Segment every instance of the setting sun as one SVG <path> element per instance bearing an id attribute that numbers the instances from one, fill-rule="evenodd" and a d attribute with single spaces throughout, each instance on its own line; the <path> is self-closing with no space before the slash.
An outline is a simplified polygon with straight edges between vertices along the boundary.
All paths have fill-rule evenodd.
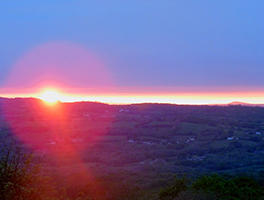
<path id="1" fill-rule="evenodd" d="M 40 99 L 41 99 L 47 102 L 52 103 L 56 102 L 60 100 L 60 96 L 57 92 L 53 91 L 49 90 L 51 91 L 47 91 L 43 93 L 40 97 Z"/>

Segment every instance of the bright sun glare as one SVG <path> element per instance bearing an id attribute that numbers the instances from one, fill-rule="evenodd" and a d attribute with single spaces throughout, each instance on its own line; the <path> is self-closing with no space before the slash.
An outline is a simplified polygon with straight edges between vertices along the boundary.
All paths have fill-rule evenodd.
<path id="1" fill-rule="evenodd" d="M 47 102 L 52 103 L 56 102 L 60 100 L 60 96 L 57 92 L 53 91 L 49 90 L 51 91 L 47 91 L 43 93 L 40 97 L 41 99 Z"/>

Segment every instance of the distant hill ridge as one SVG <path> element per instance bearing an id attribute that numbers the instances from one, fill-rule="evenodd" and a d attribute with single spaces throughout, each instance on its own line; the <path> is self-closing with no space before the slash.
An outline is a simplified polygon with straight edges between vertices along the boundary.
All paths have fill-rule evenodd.
<path id="1" fill-rule="evenodd" d="M 222 103 L 216 104 L 204 104 L 204 105 L 221 106 L 226 106 L 239 105 L 243 106 L 258 107 L 264 107 L 264 103 L 262 104 L 255 104 L 243 102 L 237 101 L 233 101 L 233 102 L 225 104 L 220 104 Z M 24 97 L 26 98 L 20 97 L 10 98 L 4 97 L 0 97 L 0 101 L 15 100 L 22 102 L 20 101 L 28 101 L 26 100 L 33 101 L 42 101 L 41 99 L 32 97 Z M 75 103 L 87 103 L 106 104 L 108 103 L 100 102 L 83 101 L 79 102 L 79 101 Z M 144 104 L 160 104 L 158 103 L 143 103 Z M 191 105 L 196 105 L 194 104 L 189 104 Z M 138 104 L 142 104 L 142 103 L 138 103 Z M 175 103 L 175 105 L 179 105 L 177 104 Z M 188 104 L 184 104 L 187 105 L 189 105 Z M 135 103 L 130 103 L 133 104 Z M 172 103 L 167 103 L 170 104 Z M 67 103 L 66 101 L 65 103 Z"/>
<path id="2" fill-rule="evenodd" d="M 254 104 L 237 101 L 235 101 L 228 104 L 229 105 L 234 105 L 249 106 L 255 106 L 264 107 L 264 104 Z"/>

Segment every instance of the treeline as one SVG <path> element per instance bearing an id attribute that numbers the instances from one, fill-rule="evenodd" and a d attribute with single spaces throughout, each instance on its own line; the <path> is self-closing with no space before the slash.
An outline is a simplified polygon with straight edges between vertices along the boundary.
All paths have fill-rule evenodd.
<path id="1" fill-rule="evenodd" d="M 179 179 L 175 177 L 174 181 L 170 183 L 167 187 L 161 189 L 159 193 L 159 199 L 167 200 L 171 199 L 188 200 L 216 200 L 220 199 L 231 200 L 255 200 L 264 199 L 263 183 L 261 179 L 257 180 L 253 178 L 247 176 L 229 177 L 214 174 L 212 175 L 206 175 L 202 176 L 191 182 L 184 176 Z"/>
<path id="2" fill-rule="evenodd" d="M 175 176 L 173 181 L 166 186 L 151 188 L 140 188 L 128 182 L 126 184 L 119 182 L 112 182 L 111 176 L 107 176 L 103 179 L 97 179 L 96 183 L 90 182 L 81 187 L 71 188 L 62 188 L 51 179 L 48 175 L 43 173 L 43 160 L 33 159 L 35 158 L 12 140 L 9 144 L 2 143 L 2 147 L 0 169 L 0 199 L 7 200 L 29 200 L 33 199 L 46 200 L 85 200 L 119 200 L 147 199 L 166 200 L 174 199 L 185 200 L 215 200 L 213 199 L 251 200 L 264 199 L 264 192 L 263 184 L 264 176 L 259 176 L 259 178 L 254 178 L 247 176 L 239 176 L 233 177 L 214 174 L 201 176 L 192 180 L 187 179 L 185 175 L 180 178 Z M 77 181 L 80 177 L 75 177 Z"/>

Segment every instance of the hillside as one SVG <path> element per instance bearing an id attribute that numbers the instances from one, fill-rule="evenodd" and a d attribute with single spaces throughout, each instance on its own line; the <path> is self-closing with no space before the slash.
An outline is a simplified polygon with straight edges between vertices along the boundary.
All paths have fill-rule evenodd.
<path id="1" fill-rule="evenodd" d="M 257 178 L 263 173 L 264 167 L 263 155 L 264 151 L 264 108 L 237 105 L 223 106 L 198 106 L 163 104 L 110 105 L 91 102 L 67 103 L 59 103 L 52 105 L 48 105 L 37 99 L 1 99 L 0 129 L 1 137 L 6 143 L 13 138 L 28 148 L 32 149 L 37 157 L 48 157 L 45 165 L 46 173 L 53 177 L 62 186 L 68 188 L 81 187 L 89 180 L 105 180 L 99 183 L 104 185 L 114 181 L 117 185 L 126 184 L 144 188 L 154 189 L 166 185 L 173 175 L 186 173 L 189 178 L 194 178 L 206 174 L 216 173 L 234 175 L 243 173 Z M 74 176 L 79 180 L 77 186 Z"/>

